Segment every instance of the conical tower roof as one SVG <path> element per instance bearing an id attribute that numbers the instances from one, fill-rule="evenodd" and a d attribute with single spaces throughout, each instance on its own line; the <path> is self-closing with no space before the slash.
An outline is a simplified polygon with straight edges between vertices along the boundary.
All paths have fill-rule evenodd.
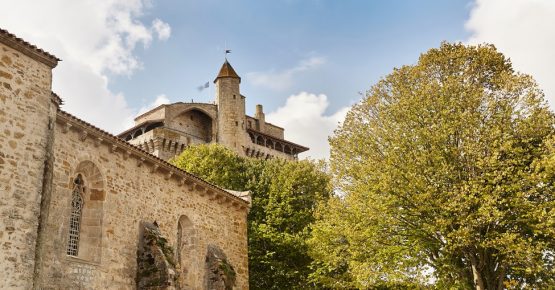
<path id="1" fill-rule="evenodd" d="M 220 70 L 218 75 L 214 81 L 214 83 L 220 78 L 236 78 L 240 81 L 241 79 L 227 60 L 228 59 L 226 59 Z"/>

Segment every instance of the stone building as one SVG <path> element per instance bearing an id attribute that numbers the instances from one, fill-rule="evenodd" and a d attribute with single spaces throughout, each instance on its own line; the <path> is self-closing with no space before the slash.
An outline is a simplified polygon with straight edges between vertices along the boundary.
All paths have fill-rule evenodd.
<path id="1" fill-rule="evenodd" d="M 191 144 L 198 144 L 214 142 L 220 143 L 243 156 L 268 159 L 275 157 L 287 159 L 298 159 L 298 154 L 309 149 L 284 139 L 284 129 L 273 124 L 266 122 L 262 105 L 257 105 L 254 118 L 245 114 L 245 97 L 240 92 L 240 85 L 241 79 L 226 59 L 217 76 L 214 81 L 216 94 L 214 103 L 186 103 L 180 102 L 166 105 L 162 105 L 135 118 L 135 126 L 119 134 L 119 137 L 162 159 L 167 160 L 182 152 L 185 147 Z"/>
<path id="2" fill-rule="evenodd" d="M 238 92 L 239 78 L 234 75 L 230 65 L 226 63 L 216 82 L 222 93 L 219 98 L 220 106 L 196 104 L 175 104 L 160 107 L 138 118 L 138 126 L 129 132 L 137 146 L 110 134 L 60 109 L 61 99 L 51 91 L 52 71 L 59 59 L 0 28 L 0 274 L 0 289 L 230 289 L 248 289 L 247 218 L 250 202 L 249 194 L 221 189 L 156 157 L 168 158 L 164 153 L 177 144 L 218 141 L 250 156 L 252 151 L 295 155 L 292 145 L 284 141 L 280 144 L 289 148 L 276 147 L 274 140 L 279 141 L 283 130 L 264 122 L 262 111 L 254 118 L 244 116 L 244 98 Z M 186 130 L 180 127 L 184 120 L 191 120 Z M 250 135 L 256 142 L 246 147 Z M 222 119 L 237 121 L 223 124 Z M 252 122 L 252 127 L 246 127 L 245 122 Z"/>

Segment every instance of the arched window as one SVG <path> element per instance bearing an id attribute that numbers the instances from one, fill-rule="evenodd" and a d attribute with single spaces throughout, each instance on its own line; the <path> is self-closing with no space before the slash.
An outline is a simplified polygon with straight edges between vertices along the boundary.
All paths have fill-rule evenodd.
<path id="1" fill-rule="evenodd" d="M 103 230 L 103 206 L 106 195 L 103 176 L 98 167 L 92 161 L 81 161 L 75 169 L 75 178 L 70 180 L 72 191 L 68 194 L 67 213 L 66 217 L 68 222 L 66 235 L 67 241 L 65 251 L 68 256 L 74 257 L 94 263 L 100 263 L 102 258 Z"/>
<path id="2" fill-rule="evenodd" d="M 180 274 L 177 282 L 179 287 L 178 289 L 202 289 L 201 284 L 201 280 L 197 278 L 201 277 L 201 268 L 196 266 L 201 264 L 201 258 L 197 255 L 201 253 L 198 249 L 198 244 L 196 231 L 192 222 L 187 216 L 183 215 L 178 219 L 177 240 L 177 252 L 176 250 L 177 261 L 180 266 Z"/>
<path id="3" fill-rule="evenodd" d="M 69 224 L 69 239 L 67 249 L 67 254 L 73 256 L 78 256 L 79 247 L 80 229 L 81 223 L 82 211 L 84 203 L 83 195 L 84 191 L 84 187 L 83 180 L 81 174 L 78 174 L 74 181 L 73 188 L 71 206 L 72 209 L 71 212 Z"/>

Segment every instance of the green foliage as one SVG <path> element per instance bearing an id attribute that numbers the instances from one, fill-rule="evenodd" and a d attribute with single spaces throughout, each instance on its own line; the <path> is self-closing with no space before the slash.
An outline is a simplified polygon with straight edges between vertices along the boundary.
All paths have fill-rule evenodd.
<path id="1" fill-rule="evenodd" d="M 224 274 L 225 286 L 226 290 L 232 290 L 236 280 L 236 273 L 231 264 L 225 259 L 224 259 L 220 262 L 219 267 L 219 268 Z"/>
<path id="2" fill-rule="evenodd" d="M 323 164 L 309 161 L 288 161 L 280 159 L 261 160 L 240 157 L 221 145 L 211 144 L 190 147 L 172 162 L 179 167 L 221 187 L 239 191 L 250 190 L 252 195 L 252 206 L 248 218 L 249 262 L 250 289 L 305 289 L 310 288 L 308 277 L 312 260 L 308 254 L 306 241 L 310 235 L 310 226 L 314 221 L 314 212 L 318 204 L 326 200 L 330 194 L 329 178 L 324 169 Z"/>
<path id="3" fill-rule="evenodd" d="M 196 146 L 190 147 L 177 157 L 169 162 L 186 171 L 201 177 L 207 181 L 228 189 L 237 190 L 246 190 L 245 186 L 249 178 L 248 165 L 243 158 L 239 157 L 233 152 L 229 150 L 224 150 L 224 147 L 216 145 L 208 146 Z"/>
<path id="4" fill-rule="evenodd" d="M 332 288 L 372 288 L 381 285 L 426 285 L 431 276 L 435 281 L 435 287 L 462 289 L 468 288 L 491 289 L 530 287 L 542 288 L 555 283 L 553 257 L 555 250 L 553 181 L 555 165 L 554 141 L 544 143 L 553 133 L 554 118 L 543 100 L 543 94 L 531 77 L 514 72 L 509 60 L 490 45 L 471 46 L 443 43 L 440 48 L 431 50 L 421 56 L 417 64 L 396 69 L 368 91 L 365 99 L 351 109 L 342 125 L 331 139 L 331 170 L 343 197 L 332 199 L 318 210 L 318 216 L 309 245 L 314 258 L 312 279 L 321 286 Z"/>

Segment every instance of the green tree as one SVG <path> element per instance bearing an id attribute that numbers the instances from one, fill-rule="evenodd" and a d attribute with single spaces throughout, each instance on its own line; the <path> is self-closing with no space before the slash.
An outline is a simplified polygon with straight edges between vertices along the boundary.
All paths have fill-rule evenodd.
<path id="1" fill-rule="evenodd" d="M 314 281 L 331 288 L 366 288 L 397 285 L 425 285 L 432 279 L 438 288 L 460 288 L 493 289 L 531 287 L 541 288 L 555 285 L 554 258 L 555 252 L 553 174 L 555 158 L 547 155 L 553 148 L 543 142 L 553 135 L 554 119 L 543 98 L 543 94 L 531 77 L 514 71 L 510 61 L 490 45 L 469 46 L 444 43 L 437 49 L 432 49 L 421 56 L 416 64 L 396 69 L 370 89 L 363 100 L 351 109 L 344 122 L 331 139 L 331 171 L 342 196 L 333 199 L 320 209 L 310 242 L 315 271 L 311 276 Z"/>
<path id="2" fill-rule="evenodd" d="M 312 260 L 308 253 L 306 241 L 310 235 L 310 226 L 314 220 L 314 212 L 318 203 L 325 201 L 330 195 L 330 179 L 322 164 L 309 161 L 288 161 L 280 159 L 261 160 L 240 157 L 220 144 L 191 146 L 172 162 L 179 167 L 221 187 L 239 191 L 250 190 L 252 195 L 252 207 L 248 216 L 249 268 L 250 289 L 306 289 L 311 287 L 308 280 Z"/>

